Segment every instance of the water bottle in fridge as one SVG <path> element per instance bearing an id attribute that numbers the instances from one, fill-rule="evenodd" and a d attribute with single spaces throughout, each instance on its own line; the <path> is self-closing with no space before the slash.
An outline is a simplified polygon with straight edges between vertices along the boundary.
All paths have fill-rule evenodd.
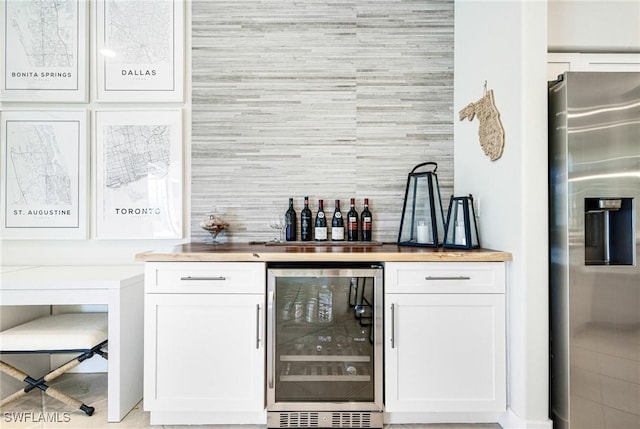
<path id="1" fill-rule="evenodd" d="M 324 284 L 318 294 L 318 322 L 323 323 L 331 323 L 333 318 L 333 299 L 332 292 L 326 284 Z"/>

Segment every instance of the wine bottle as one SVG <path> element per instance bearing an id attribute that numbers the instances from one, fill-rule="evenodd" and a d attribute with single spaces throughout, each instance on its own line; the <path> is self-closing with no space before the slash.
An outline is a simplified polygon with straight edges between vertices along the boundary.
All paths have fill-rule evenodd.
<path id="1" fill-rule="evenodd" d="M 309 207 L 309 197 L 305 195 L 304 200 L 304 207 L 301 213 L 301 241 L 311 241 L 312 237 L 312 224 L 311 226 L 312 220 L 312 213 Z"/>
<path id="2" fill-rule="evenodd" d="M 361 214 L 362 234 L 362 241 L 372 241 L 372 215 L 369 210 L 368 203 L 368 198 L 364 198 L 364 208 Z"/>
<path id="3" fill-rule="evenodd" d="M 355 209 L 355 199 L 351 197 L 350 202 L 350 209 L 347 215 L 347 241 L 357 241 L 359 238 L 359 217 L 357 212 Z"/>
<path id="4" fill-rule="evenodd" d="M 297 220 L 296 213 L 293 206 L 293 198 L 289 198 L 289 207 L 285 214 L 285 223 L 286 227 L 285 232 L 285 237 L 286 241 L 295 241 L 297 236 Z"/>
<path id="5" fill-rule="evenodd" d="M 332 241 L 343 241 L 345 233 L 344 223 L 344 219 L 342 218 L 342 214 L 340 210 L 340 200 L 335 200 L 335 207 L 333 216 L 332 221 L 332 230 L 331 228 Z"/>
<path id="6" fill-rule="evenodd" d="M 318 211 L 316 215 L 315 224 L 315 237 L 316 241 L 327 241 L 327 224 L 325 214 L 323 208 L 323 201 L 321 198 L 318 202 L 319 206 L 318 207 Z"/>

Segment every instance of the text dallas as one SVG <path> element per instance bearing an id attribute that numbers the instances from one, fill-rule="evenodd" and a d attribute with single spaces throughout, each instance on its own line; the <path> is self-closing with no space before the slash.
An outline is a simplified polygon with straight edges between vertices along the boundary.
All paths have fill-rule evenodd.
<path id="1" fill-rule="evenodd" d="M 148 70 L 150 69 L 144 70 L 135 70 L 131 69 L 127 70 L 125 69 L 121 69 L 122 76 L 156 76 L 158 72 L 154 69 Z"/>

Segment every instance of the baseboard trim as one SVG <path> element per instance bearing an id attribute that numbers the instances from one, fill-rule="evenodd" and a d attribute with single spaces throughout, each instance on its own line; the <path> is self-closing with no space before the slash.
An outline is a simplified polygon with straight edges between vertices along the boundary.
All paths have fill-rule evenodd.
<path id="1" fill-rule="evenodd" d="M 448 423 L 497 423 L 501 413 L 495 412 L 384 412 L 384 424 L 425 424 Z"/>
<path id="2" fill-rule="evenodd" d="M 523 419 L 517 415 L 509 408 L 506 413 L 505 413 L 499 417 L 498 422 L 503 429 L 553 429 L 553 423 L 550 419 L 539 421 L 530 421 Z"/>
<path id="3" fill-rule="evenodd" d="M 264 425 L 267 423 L 266 412 L 197 412 L 175 411 L 150 411 L 150 425 L 248 425 Z"/>

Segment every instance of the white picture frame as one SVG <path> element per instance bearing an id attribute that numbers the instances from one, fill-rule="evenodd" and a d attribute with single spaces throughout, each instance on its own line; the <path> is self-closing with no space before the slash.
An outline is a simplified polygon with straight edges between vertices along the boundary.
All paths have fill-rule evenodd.
<path id="1" fill-rule="evenodd" d="M 55 2 L 51 0 L 34 1 L 30 0 L 4 0 L 0 5 L 0 20 L 2 27 L 1 55 L 0 98 L 5 101 L 28 102 L 88 102 L 88 0 L 59 0 Z"/>
<path id="2" fill-rule="evenodd" d="M 100 110 L 95 112 L 96 171 L 95 238 L 102 239 L 174 239 L 183 237 L 183 147 L 182 110 Z"/>
<path id="3" fill-rule="evenodd" d="M 88 153 L 89 141 L 87 128 L 88 110 L 70 111 L 3 111 L 0 117 L 0 161 L 2 168 L 2 185 L 0 189 L 0 232 L 3 239 L 88 239 Z"/>
<path id="4" fill-rule="evenodd" d="M 96 42 L 97 100 L 103 102 L 182 102 L 184 98 L 184 47 L 185 35 L 184 12 L 184 0 L 97 0 L 96 5 Z"/>

